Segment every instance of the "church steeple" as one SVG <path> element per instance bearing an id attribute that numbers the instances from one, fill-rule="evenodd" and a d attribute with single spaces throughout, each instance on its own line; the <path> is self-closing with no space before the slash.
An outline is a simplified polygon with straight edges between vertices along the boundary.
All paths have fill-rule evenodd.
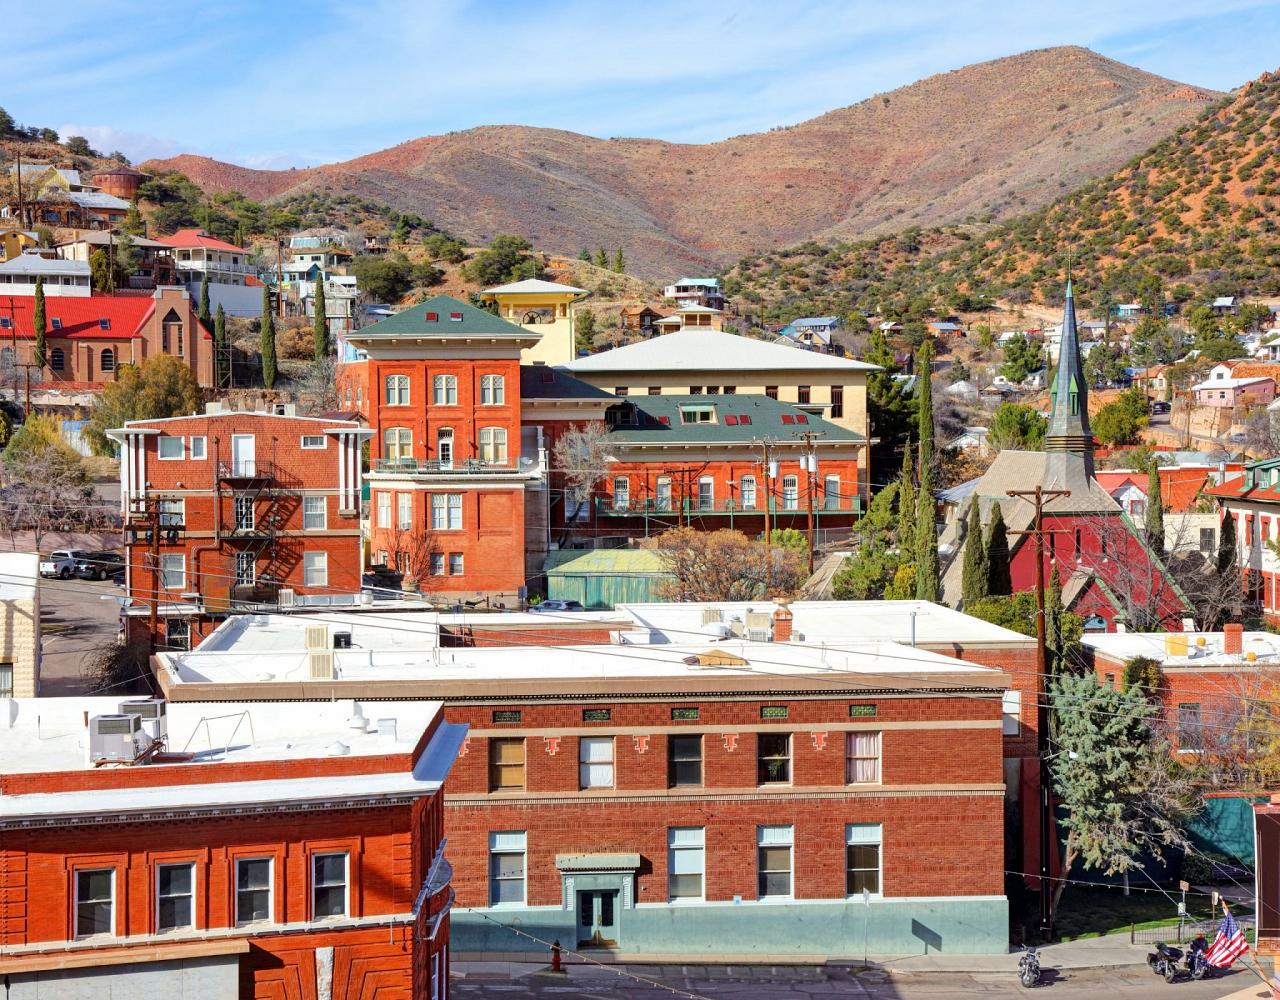
<path id="1" fill-rule="evenodd" d="M 1088 389 L 1081 360 L 1072 284 L 1068 277 L 1060 339 L 1058 364 L 1051 388 L 1050 420 L 1045 439 L 1045 451 L 1049 453 L 1049 470 L 1059 482 L 1065 484 L 1079 473 L 1081 464 L 1086 477 L 1093 477 L 1093 439 L 1088 417 Z"/>

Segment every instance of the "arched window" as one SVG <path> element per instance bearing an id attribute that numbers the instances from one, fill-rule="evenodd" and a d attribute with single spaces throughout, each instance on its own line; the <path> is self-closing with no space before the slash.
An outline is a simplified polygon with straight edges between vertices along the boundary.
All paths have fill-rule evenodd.
<path id="1" fill-rule="evenodd" d="M 410 428 L 398 427 L 391 427 L 384 432 L 384 458 L 393 461 L 398 461 L 412 458 L 412 434 Z"/>
<path id="2" fill-rule="evenodd" d="M 444 469 L 453 468 L 453 429 L 448 427 L 443 427 L 437 429 L 437 460 Z"/>
<path id="3" fill-rule="evenodd" d="M 65 367 L 65 354 L 63 348 L 53 348 L 49 355 L 49 365 L 52 370 L 57 371 L 62 371 Z"/>
<path id="4" fill-rule="evenodd" d="M 115 353 L 111 348 L 102 349 L 100 360 L 100 371 L 103 373 L 110 373 L 115 371 Z"/>
<path id="5" fill-rule="evenodd" d="M 175 309 L 170 309 L 163 319 L 161 327 L 161 352 L 166 353 L 172 353 L 176 350 L 177 356 L 182 356 L 184 351 L 183 342 L 183 326 L 182 321 Z"/>
<path id="6" fill-rule="evenodd" d="M 741 477 L 739 497 L 740 504 L 743 509 L 755 509 L 757 501 L 756 496 L 756 478 L 752 475 L 745 475 Z"/>
<path id="7" fill-rule="evenodd" d="M 484 462 L 492 464 L 507 464 L 507 429 L 499 427 L 487 427 L 480 430 L 480 457 Z"/>
<path id="8" fill-rule="evenodd" d="M 409 388 L 409 376 L 402 374 L 385 376 L 385 405 L 408 405 L 410 401 Z"/>
<path id="9" fill-rule="evenodd" d="M 438 405 L 457 405 L 457 377 L 453 375 L 436 375 L 433 379 L 433 404 Z"/>
<path id="10" fill-rule="evenodd" d="M 505 401 L 505 378 L 501 375 L 484 375 L 481 379 L 481 405 L 503 405 Z"/>
<path id="11" fill-rule="evenodd" d="M 630 485 L 629 478 L 625 477 L 616 477 L 613 481 L 613 505 L 616 510 L 625 510 L 629 508 L 630 504 Z"/>
<path id="12" fill-rule="evenodd" d="M 786 510 L 794 510 L 798 509 L 799 503 L 798 476 L 789 475 L 783 477 L 782 483 L 783 501 L 783 508 Z"/>

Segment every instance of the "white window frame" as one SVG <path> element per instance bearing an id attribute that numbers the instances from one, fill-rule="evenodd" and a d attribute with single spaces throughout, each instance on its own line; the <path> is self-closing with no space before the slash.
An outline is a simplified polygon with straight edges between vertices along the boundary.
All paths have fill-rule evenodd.
<path id="1" fill-rule="evenodd" d="M 155 909 L 154 916 L 156 933 L 165 934 L 196 929 L 197 899 L 196 863 L 189 862 L 167 862 L 157 863 L 154 874 L 155 887 L 154 885 Z M 185 896 L 181 894 L 173 894 L 162 896 L 160 885 L 161 869 L 186 868 L 190 871 L 190 893 Z M 188 923 L 161 928 L 161 903 L 163 899 L 179 899 L 190 897 L 190 914 Z"/>
<path id="2" fill-rule="evenodd" d="M 184 438 L 180 436 L 163 435 L 157 438 L 157 459 L 161 461 L 181 461 L 185 459 L 186 455 Z M 177 444 L 177 454 L 165 454 L 165 445 Z"/>
<path id="3" fill-rule="evenodd" d="M 1021 692 L 1010 688 L 1002 694 L 1002 735 L 1009 736 L 1016 736 L 1020 734 Z"/>
<path id="4" fill-rule="evenodd" d="M 236 586 L 253 586 L 257 583 L 256 568 L 256 552 L 240 550 L 235 553 L 234 572 Z"/>
<path id="5" fill-rule="evenodd" d="M 302 499 L 303 529 L 318 531 L 327 529 L 327 497 L 322 496 L 304 496 Z M 309 520 L 314 519 L 318 513 L 319 524 L 309 523 Z M 318 503 L 318 510 L 308 510 L 309 506 L 315 508 Z"/>
<path id="6" fill-rule="evenodd" d="M 630 482 L 627 476 L 613 478 L 613 506 L 615 510 L 625 510 L 629 508 L 630 504 Z"/>
<path id="7" fill-rule="evenodd" d="M 275 882 L 274 878 L 275 860 L 273 856 L 255 856 L 238 857 L 234 858 L 232 914 L 234 927 L 275 924 Z M 241 885 L 241 864 L 266 860 L 268 866 L 267 891 L 267 918 L 260 920 L 241 920 L 239 916 L 239 902 L 242 891 L 258 892 L 257 888 L 244 889 Z"/>
<path id="8" fill-rule="evenodd" d="M 193 461 L 207 460 L 207 436 L 192 436 L 189 440 L 189 459 Z"/>
<path id="9" fill-rule="evenodd" d="M 300 439 L 300 446 L 302 450 L 323 450 L 327 449 L 328 439 L 326 435 L 319 434 L 317 435 L 302 435 Z"/>
<path id="10" fill-rule="evenodd" d="M 73 869 L 73 891 L 74 895 L 73 922 L 74 940 L 84 940 L 117 936 L 117 873 L 115 867 L 96 867 L 86 866 Z M 80 919 L 80 908 L 82 903 L 97 903 L 101 900 L 81 900 L 80 875 L 107 871 L 110 875 L 111 887 L 108 901 L 110 909 L 110 930 L 105 932 L 81 933 L 79 929 Z"/>
<path id="11" fill-rule="evenodd" d="M 317 922 L 346 919 L 350 916 L 351 866 L 350 852 L 345 851 L 318 851 L 310 855 L 309 869 L 310 913 L 312 921 Z M 321 858 L 341 858 L 343 863 L 343 880 L 341 884 L 343 892 L 343 909 L 341 914 L 326 914 L 322 915 L 317 912 L 317 892 L 322 889 L 337 888 L 333 885 L 320 886 L 317 879 L 317 865 Z"/>
<path id="12" fill-rule="evenodd" d="M 655 509 L 662 511 L 670 511 L 672 507 L 672 482 L 670 476 L 661 476 L 656 479 L 655 490 Z"/>
<path id="13" fill-rule="evenodd" d="M 668 901 L 676 905 L 705 901 L 706 895 L 705 827 L 669 827 L 668 832 Z M 677 875 L 695 875 L 699 877 L 699 891 L 698 895 L 686 894 L 676 895 L 673 888 L 673 880 Z M 676 870 L 690 867 L 696 858 L 696 871 Z"/>
<path id="14" fill-rule="evenodd" d="M 303 552 L 303 585 L 309 587 L 328 587 L 328 552 L 324 550 L 313 550 Z M 307 565 L 310 559 L 312 565 Z"/>
<path id="15" fill-rule="evenodd" d="M 755 510 L 757 503 L 757 483 L 754 475 L 744 475 L 740 478 L 739 489 L 739 497 L 742 510 Z"/>
<path id="16" fill-rule="evenodd" d="M 413 458 L 413 441 L 411 429 L 403 426 L 393 426 L 386 429 L 383 433 L 383 443 L 384 457 L 391 461 L 403 461 Z"/>
<path id="17" fill-rule="evenodd" d="M 883 740 L 881 731 L 853 730 L 846 733 L 845 755 L 846 759 L 845 778 L 847 784 L 856 785 L 873 785 L 882 783 L 883 763 Z M 874 777 L 857 779 L 858 763 L 863 761 L 874 761 Z M 873 746 L 874 755 L 867 753 L 855 753 L 860 741 L 865 741 L 869 739 Z M 868 748 L 864 742 L 862 749 Z"/>
<path id="18" fill-rule="evenodd" d="M 465 568 L 464 553 L 460 552 L 449 552 L 447 558 L 447 572 L 449 576 L 458 576 L 465 575 Z"/>
<path id="19" fill-rule="evenodd" d="M 757 900 L 790 900 L 794 898 L 795 884 L 795 866 L 794 827 L 790 825 L 762 825 L 757 827 L 757 854 L 756 858 L 757 880 Z M 788 891 L 784 894 L 763 894 L 761 876 L 766 872 L 760 868 L 763 849 L 785 847 L 788 851 L 788 867 L 786 871 L 788 878 Z M 773 873 L 781 872 L 783 869 L 768 869 Z"/>
<path id="20" fill-rule="evenodd" d="M 429 575 L 434 576 L 446 576 L 446 561 L 444 552 L 431 552 L 428 556 Z"/>
<path id="21" fill-rule="evenodd" d="M 580 790 L 615 787 L 616 774 L 615 767 L 615 740 L 613 736 L 579 737 L 579 778 Z M 602 779 L 606 767 L 608 778 L 607 782 Z M 607 758 L 600 753 L 607 749 Z"/>
<path id="22" fill-rule="evenodd" d="M 445 405 L 452 406 L 457 405 L 457 384 L 458 380 L 456 375 L 448 375 L 440 374 L 433 376 L 433 405 Z"/>
<path id="23" fill-rule="evenodd" d="M 822 500 L 822 510 L 839 509 L 841 497 L 841 481 L 839 476 L 829 474 L 824 476 L 822 486 L 823 491 Z"/>
<path id="24" fill-rule="evenodd" d="M 849 865 L 847 848 L 851 846 L 866 846 L 874 844 L 877 848 L 877 862 L 876 875 L 877 891 L 869 893 L 872 899 L 883 899 L 884 881 L 884 845 L 882 824 L 876 823 L 846 824 L 846 849 L 845 868 L 846 894 L 851 898 L 861 898 L 861 891 L 855 894 L 848 894 L 848 876 L 851 869 Z M 859 867 L 858 871 L 871 871 Z"/>
<path id="25" fill-rule="evenodd" d="M 506 428 L 492 426 L 479 429 L 480 459 L 487 463 L 495 465 L 505 465 L 508 460 L 508 436 Z"/>
<path id="26" fill-rule="evenodd" d="M 160 556 L 159 572 L 161 589 L 168 590 L 183 590 L 186 586 L 186 556 L 182 553 L 167 553 Z M 173 573 L 177 573 L 176 582 L 173 582 L 175 578 Z"/>
<path id="27" fill-rule="evenodd" d="M 715 481 L 713 476 L 703 476 L 698 478 L 697 487 L 697 510 L 715 510 Z"/>
<path id="28" fill-rule="evenodd" d="M 411 530 L 413 520 L 413 493 L 399 492 L 396 496 L 396 517 L 395 524 L 397 530 Z"/>
<path id="29" fill-rule="evenodd" d="M 390 529 L 392 525 L 392 498 L 393 494 L 389 491 L 378 491 L 376 495 L 377 521 L 377 527 L 383 529 Z"/>
<path id="30" fill-rule="evenodd" d="M 488 856 L 488 902 L 490 908 L 524 907 L 528 898 L 528 870 L 527 831 L 491 831 L 489 835 Z M 519 900 L 498 901 L 495 891 L 495 882 L 514 882 L 515 878 L 511 876 L 499 878 L 494 875 L 494 860 L 496 855 L 517 855 L 521 857 L 520 894 Z"/>
<path id="31" fill-rule="evenodd" d="M 432 530 L 461 530 L 463 526 L 462 519 L 462 494 L 452 493 L 433 493 L 431 497 L 431 524 Z"/>
<path id="32" fill-rule="evenodd" d="M 505 376 L 497 374 L 481 375 L 481 405 L 494 406 L 505 405 Z"/>
<path id="33" fill-rule="evenodd" d="M 237 531 L 252 531 L 256 526 L 256 510 L 253 496 L 249 494 L 234 494 L 233 499 L 233 520 Z"/>
<path id="34" fill-rule="evenodd" d="M 410 389 L 409 376 L 405 374 L 391 374 L 384 377 L 384 405 L 393 406 L 410 405 Z"/>
<path id="35" fill-rule="evenodd" d="M 160 498 L 157 502 L 161 528 L 185 525 L 185 498 Z"/>
<path id="36" fill-rule="evenodd" d="M 799 509 L 799 477 L 795 475 L 784 475 L 782 479 L 782 494 L 783 510 L 792 511 Z"/>

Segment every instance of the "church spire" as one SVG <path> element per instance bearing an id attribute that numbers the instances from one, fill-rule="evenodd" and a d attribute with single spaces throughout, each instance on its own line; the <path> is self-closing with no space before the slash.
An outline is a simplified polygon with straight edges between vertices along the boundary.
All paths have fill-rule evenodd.
<path id="1" fill-rule="evenodd" d="M 1088 418 L 1088 389 L 1082 366 L 1072 283 L 1068 278 L 1059 346 L 1058 366 L 1051 387 L 1050 419 L 1045 439 L 1045 451 L 1049 453 L 1049 470 L 1058 474 L 1054 477 L 1064 484 L 1080 470 L 1075 459 L 1082 465 L 1085 475 L 1091 478 L 1093 474 L 1093 440 Z"/>

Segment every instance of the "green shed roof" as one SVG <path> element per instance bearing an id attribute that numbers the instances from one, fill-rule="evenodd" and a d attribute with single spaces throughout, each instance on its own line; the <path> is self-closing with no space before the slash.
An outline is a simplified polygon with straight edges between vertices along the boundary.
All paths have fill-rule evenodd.
<path id="1" fill-rule="evenodd" d="M 865 440 L 862 435 L 807 412 L 795 405 L 756 395 L 682 395 L 630 396 L 610 408 L 610 441 L 635 444 L 688 443 L 747 443 L 767 437 L 788 440 L 797 432 L 811 431 L 820 435 L 823 442 L 861 442 Z M 688 423 L 681 422 L 683 408 L 713 406 L 715 421 Z M 617 416 L 624 405 L 634 409 L 634 424 L 620 423 Z"/>
<path id="2" fill-rule="evenodd" d="M 670 570 L 659 555 L 649 549 L 620 549 L 561 550 L 548 552 L 544 568 L 547 574 L 604 575 L 637 574 L 650 575 L 658 574 L 669 575 Z"/>
<path id="3" fill-rule="evenodd" d="M 528 331 L 483 309 L 478 308 L 451 296 L 438 295 L 377 323 L 361 329 L 355 336 L 359 339 L 382 336 L 395 337 L 409 336 L 428 337 L 508 336 L 514 338 L 527 339 L 530 335 Z"/>

